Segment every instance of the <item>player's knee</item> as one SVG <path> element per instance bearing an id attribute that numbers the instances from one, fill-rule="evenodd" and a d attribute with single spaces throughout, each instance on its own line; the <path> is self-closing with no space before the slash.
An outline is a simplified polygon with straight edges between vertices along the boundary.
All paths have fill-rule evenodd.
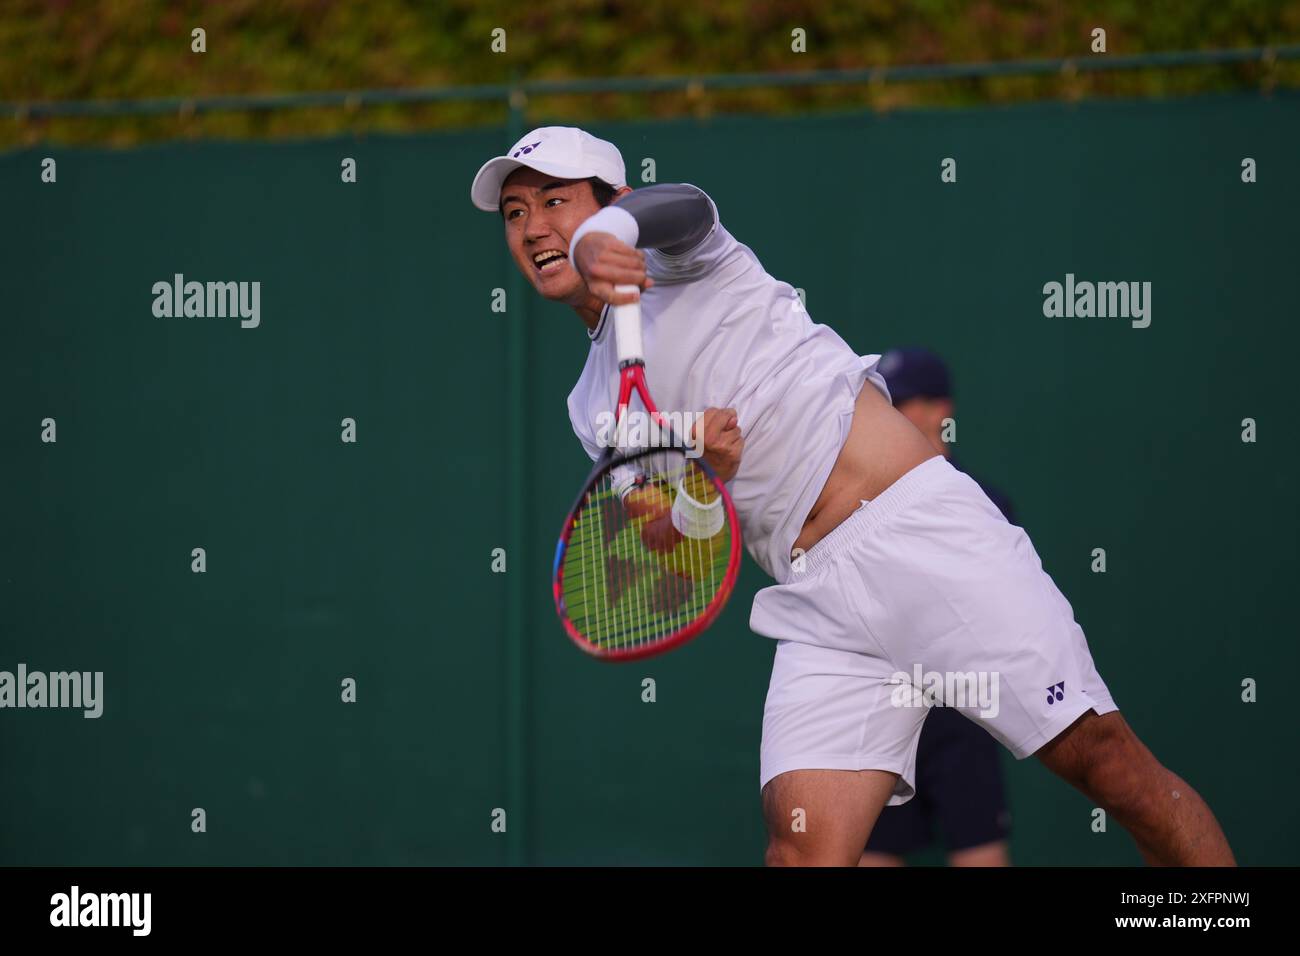
<path id="1" fill-rule="evenodd" d="M 766 866 L 775 867 L 855 866 L 857 861 L 857 854 L 848 854 L 839 847 L 826 846 L 805 840 L 801 841 L 790 838 L 782 839 L 770 838 L 765 854 L 764 861 Z"/>
<path id="2" fill-rule="evenodd" d="M 1090 712 L 1053 740 L 1040 754 L 1042 761 L 1059 776 L 1105 805 L 1104 794 L 1117 793 L 1130 775 L 1130 764 L 1136 739 L 1118 714 L 1100 717 Z"/>
<path id="3" fill-rule="evenodd" d="M 797 848 L 788 841 L 769 839 L 764 858 L 764 865 L 770 867 L 797 866 L 802 865 L 800 855 Z"/>
<path id="4" fill-rule="evenodd" d="M 1151 809 L 1148 805 L 1157 788 L 1154 777 L 1163 770 L 1122 719 L 1097 721 L 1088 740 L 1088 755 L 1082 766 L 1082 789 L 1109 811 L 1127 818 L 1141 818 Z"/>

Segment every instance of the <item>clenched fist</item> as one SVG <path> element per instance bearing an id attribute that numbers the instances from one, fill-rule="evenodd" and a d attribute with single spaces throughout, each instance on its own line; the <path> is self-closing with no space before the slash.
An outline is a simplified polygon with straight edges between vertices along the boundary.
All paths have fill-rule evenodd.
<path id="1" fill-rule="evenodd" d="M 639 293 L 615 293 L 615 285 L 636 285 L 643 291 L 652 287 L 654 283 L 646 274 L 644 254 L 608 233 L 591 232 L 582 237 L 574 251 L 574 266 L 584 280 L 591 294 L 604 302 L 619 305 L 639 301 Z"/>
<path id="2" fill-rule="evenodd" d="M 701 419 L 697 421 L 692 432 L 692 443 L 695 448 L 702 450 L 702 457 L 713 469 L 720 481 L 727 482 L 737 473 L 742 457 L 744 440 L 738 425 L 738 417 L 735 409 L 710 408 L 705 410 Z"/>

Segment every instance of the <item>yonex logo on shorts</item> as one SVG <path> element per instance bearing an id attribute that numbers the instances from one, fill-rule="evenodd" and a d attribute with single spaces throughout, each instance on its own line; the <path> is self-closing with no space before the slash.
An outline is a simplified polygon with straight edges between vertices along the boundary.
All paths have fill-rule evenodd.
<path id="1" fill-rule="evenodd" d="M 949 706 L 968 709 L 979 709 L 979 717 L 992 719 L 999 714 L 999 672 L 982 671 L 948 672 L 922 671 L 920 663 L 914 665 L 912 674 L 898 671 L 891 676 L 890 683 L 898 685 L 891 694 L 891 704 L 896 707 L 916 707 Z"/>
<path id="2" fill-rule="evenodd" d="M 1047 703 L 1051 706 L 1054 702 L 1063 700 L 1064 696 L 1064 680 L 1047 688 Z"/>

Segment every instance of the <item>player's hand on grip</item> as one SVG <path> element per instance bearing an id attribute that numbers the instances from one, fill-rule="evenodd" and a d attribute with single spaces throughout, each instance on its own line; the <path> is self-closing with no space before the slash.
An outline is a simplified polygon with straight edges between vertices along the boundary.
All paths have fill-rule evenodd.
<path id="1" fill-rule="evenodd" d="M 603 302 L 619 305 L 639 301 L 639 294 L 614 292 L 617 285 L 636 285 L 642 290 L 650 289 L 654 283 L 646 274 L 644 254 L 608 233 L 592 232 L 584 236 L 574 250 L 574 266 L 585 281 L 589 291 Z"/>
<path id="2" fill-rule="evenodd" d="M 683 535 L 673 526 L 670 512 L 667 512 L 645 523 L 641 531 L 642 542 L 649 550 L 666 554 L 671 554 L 683 539 Z"/>
<path id="3" fill-rule="evenodd" d="M 641 529 L 642 542 L 649 550 L 670 553 L 683 538 L 671 522 L 671 499 L 657 488 L 651 486 L 630 491 L 623 501 L 629 518 L 646 518 Z"/>
<path id="4" fill-rule="evenodd" d="M 742 458 L 744 440 L 738 425 L 738 417 L 735 409 L 710 408 L 705 410 L 702 417 L 696 424 L 693 431 L 693 446 L 702 452 L 701 457 L 712 467 L 719 480 L 725 483 L 731 480 L 737 472 Z"/>

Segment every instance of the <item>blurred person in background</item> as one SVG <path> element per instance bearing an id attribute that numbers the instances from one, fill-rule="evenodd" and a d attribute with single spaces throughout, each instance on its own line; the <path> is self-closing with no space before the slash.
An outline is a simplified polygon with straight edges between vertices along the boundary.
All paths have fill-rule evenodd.
<path id="1" fill-rule="evenodd" d="M 907 803 L 883 808 L 860 860 L 860 866 L 902 866 L 905 856 L 931 847 L 938 831 L 951 866 L 1010 866 L 1007 842 L 1010 822 L 997 743 L 989 734 L 952 707 L 934 706 L 924 722 L 917 751 L 917 796 Z M 955 419 L 950 371 L 938 355 L 921 347 L 891 350 L 882 357 L 878 370 L 885 377 L 894 406 L 956 467 L 961 469 L 945 436 Z M 1015 523 L 1011 503 L 1001 492 L 976 478 L 983 491 L 1009 521 Z"/>

